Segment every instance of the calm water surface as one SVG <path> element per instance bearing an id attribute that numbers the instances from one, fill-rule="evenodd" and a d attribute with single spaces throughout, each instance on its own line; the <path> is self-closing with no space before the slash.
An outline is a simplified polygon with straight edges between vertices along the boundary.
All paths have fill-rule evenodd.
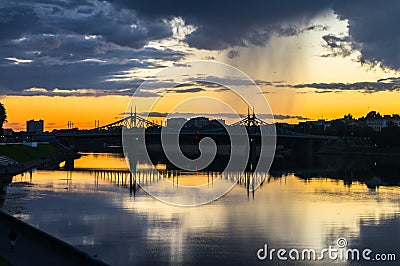
<path id="1" fill-rule="evenodd" d="M 336 240 L 344 236 L 348 242 L 347 248 L 369 248 L 378 253 L 396 253 L 398 262 L 400 261 L 399 243 L 400 235 L 400 188 L 395 186 L 370 189 L 364 184 L 354 181 L 350 186 L 339 180 L 315 178 L 304 180 L 291 174 L 276 178 L 271 177 L 253 194 L 248 192 L 245 185 L 238 185 L 224 197 L 207 205 L 198 207 L 176 207 L 160 202 L 139 189 L 134 194 L 129 192 L 129 181 L 115 175 L 101 175 L 93 169 L 126 169 L 125 159 L 111 154 L 88 154 L 75 161 L 75 167 L 80 171 L 50 170 L 38 170 L 13 177 L 12 183 L 7 187 L 2 209 L 112 265 L 167 264 L 206 264 L 253 265 L 278 264 L 276 258 L 272 261 L 259 261 L 255 253 L 267 243 L 269 248 L 301 249 L 312 248 L 319 250 L 332 246 L 336 247 Z M 334 264 L 348 264 L 339 259 Z M 331 261 L 314 262 L 325 265 Z M 290 264 L 302 264 L 290 260 Z M 356 264 L 364 264 L 365 262 L 350 262 Z M 200 178 L 207 175 L 200 172 Z M 369 265 L 377 264 L 370 261 Z"/>

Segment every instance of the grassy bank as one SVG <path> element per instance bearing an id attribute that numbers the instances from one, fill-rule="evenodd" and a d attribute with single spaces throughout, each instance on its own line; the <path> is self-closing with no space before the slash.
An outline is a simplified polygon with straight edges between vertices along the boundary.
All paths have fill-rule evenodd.
<path id="1" fill-rule="evenodd" d="M 0 145 L 0 155 L 4 155 L 21 163 L 31 161 L 48 158 L 50 156 L 62 152 L 62 150 L 56 146 L 52 144 L 40 144 L 35 148 L 23 145 L 13 144 L 11 145 Z"/>

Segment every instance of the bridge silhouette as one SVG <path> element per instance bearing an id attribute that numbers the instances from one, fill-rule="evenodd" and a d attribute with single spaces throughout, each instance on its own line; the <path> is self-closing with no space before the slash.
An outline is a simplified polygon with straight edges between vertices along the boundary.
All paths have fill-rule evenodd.
<path id="1" fill-rule="evenodd" d="M 137 114 L 135 107 L 135 111 L 130 113 L 128 116 L 108 124 L 87 130 L 67 130 L 62 132 L 58 132 L 56 135 L 65 137 L 72 136 L 95 136 L 120 135 L 123 128 L 130 129 L 153 129 L 158 132 L 163 126 Z M 314 139 L 329 140 L 338 139 L 334 136 L 314 135 L 292 131 L 280 127 L 275 127 L 276 137 Z M 253 113 L 248 112 L 247 116 L 238 122 L 226 126 L 229 127 L 244 126 L 249 129 L 260 127 L 271 128 L 273 124 L 265 122 L 257 117 L 253 110 Z M 218 128 L 216 129 L 201 129 L 207 131 L 207 134 L 216 135 L 222 135 L 227 133 Z M 183 131 L 179 134 L 192 134 L 189 129 L 188 132 Z"/>
<path id="2" fill-rule="evenodd" d="M 123 118 L 114 122 L 102 126 L 96 127 L 90 130 L 91 131 L 106 131 L 115 129 L 119 129 L 123 127 L 130 129 L 131 128 L 146 128 L 150 127 L 161 128 L 162 126 L 156 123 L 137 115 L 136 108 L 134 113 L 131 112 L 130 115 Z"/>

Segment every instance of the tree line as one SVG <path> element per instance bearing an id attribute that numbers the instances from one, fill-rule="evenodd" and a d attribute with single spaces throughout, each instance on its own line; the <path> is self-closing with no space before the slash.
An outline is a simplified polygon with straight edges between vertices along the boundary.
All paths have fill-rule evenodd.
<path id="1" fill-rule="evenodd" d="M 400 146 L 400 128 L 395 124 L 389 122 L 386 127 L 382 128 L 381 132 L 374 131 L 372 127 L 368 126 L 363 122 L 368 118 L 383 118 L 380 114 L 374 111 L 372 111 L 364 117 L 358 119 L 359 123 L 350 123 L 347 121 L 356 121 L 351 114 L 345 115 L 342 119 L 332 120 L 328 126 L 320 125 L 313 123 L 303 123 L 296 125 L 292 130 L 296 132 L 317 135 L 335 136 L 357 142 L 357 141 L 364 144 L 384 146 Z"/>

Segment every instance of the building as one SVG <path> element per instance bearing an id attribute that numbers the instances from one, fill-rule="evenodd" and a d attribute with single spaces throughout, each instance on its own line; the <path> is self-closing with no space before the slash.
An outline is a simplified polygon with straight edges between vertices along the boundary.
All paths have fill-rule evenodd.
<path id="1" fill-rule="evenodd" d="M 296 124 L 292 124 L 279 122 L 279 124 L 277 121 L 276 126 L 284 129 L 292 130 L 297 126 Z"/>
<path id="2" fill-rule="evenodd" d="M 221 119 L 213 119 L 209 121 L 209 126 L 215 128 L 217 128 L 226 126 L 225 120 Z"/>
<path id="3" fill-rule="evenodd" d="M 394 125 L 400 127 L 400 115 L 396 114 L 394 114 L 393 116 L 392 114 L 391 123 Z"/>
<path id="4" fill-rule="evenodd" d="M 30 133 L 39 134 L 44 132 L 44 121 L 42 120 L 34 121 L 36 120 L 30 120 L 26 122 L 26 129 L 27 133 Z"/>
<path id="5" fill-rule="evenodd" d="M 378 118 L 375 118 L 371 119 L 366 119 L 365 124 L 366 122 L 366 126 L 370 127 L 376 132 L 381 132 L 383 128 L 385 128 L 387 126 L 387 122 L 386 119 Z"/>
<path id="6" fill-rule="evenodd" d="M 383 128 L 385 128 L 389 126 L 395 126 L 400 127 L 400 116 L 396 114 L 392 115 L 393 116 L 387 115 L 381 116 L 369 117 L 365 118 L 365 125 L 372 128 L 375 132 L 381 132 Z"/>
<path id="7" fill-rule="evenodd" d="M 204 117 L 196 117 L 191 119 L 187 122 L 185 127 L 190 128 L 204 128 L 209 126 L 210 122 L 208 118 Z"/>
<path id="8" fill-rule="evenodd" d="M 6 136 L 12 136 L 14 132 L 13 129 L 9 128 L 5 128 L 4 130 L 3 128 L 3 135 Z"/>
<path id="9" fill-rule="evenodd" d="M 186 122 L 187 120 L 184 118 L 168 118 L 166 122 L 166 126 L 170 128 L 179 128 L 183 127 L 183 126 Z"/>
<path id="10" fill-rule="evenodd" d="M 325 131 L 327 127 L 331 126 L 331 122 L 327 121 L 324 119 L 319 119 L 316 121 L 312 121 L 312 124 L 315 126 L 322 127 L 324 131 Z"/>

